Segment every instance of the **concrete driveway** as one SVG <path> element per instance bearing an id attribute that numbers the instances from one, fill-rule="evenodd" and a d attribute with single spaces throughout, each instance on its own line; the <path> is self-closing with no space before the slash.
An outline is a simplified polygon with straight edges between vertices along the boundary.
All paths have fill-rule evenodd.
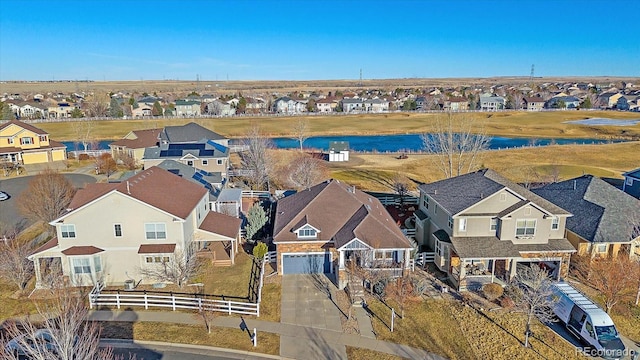
<path id="1" fill-rule="evenodd" d="M 17 199 L 22 192 L 27 188 L 29 183 L 33 178 L 35 176 L 26 176 L 24 177 L 20 177 L 0 180 L 0 190 L 6 192 L 10 195 L 9 199 L 4 201 L 0 201 L 0 223 L 6 224 L 10 226 L 18 224 L 21 226 L 26 227 L 31 224 L 18 212 Z M 88 183 L 96 183 L 96 178 L 88 175 L 80 174 L 62 174 L 68 179 L 69 179 L 76 188 L 84 187 Z"/>
<path id="2" fill-rule="evenodd" d="M 335 331 L 337 337 L 342 333 L 341 316 L 343 316 L 332 300 L 337 289 L 335 285 L 323 274 L 306 274 L 302 275 L 283 275 L 282 284 L 281 319 L 282 323 Z M 292 335 L 281 335 L 280 342 L 281 356 L 296 359 L 325 359 L 329 358 L 342 359 L 347 359 L 345 346 L 320 336 L 314 337 L 315 341 L 309 342 L 308 336 L 300 337 Z"/>

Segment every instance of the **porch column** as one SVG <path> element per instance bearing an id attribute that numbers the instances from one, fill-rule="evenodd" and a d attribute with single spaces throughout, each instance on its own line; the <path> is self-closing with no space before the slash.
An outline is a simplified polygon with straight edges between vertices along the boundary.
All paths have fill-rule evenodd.
<path id="1" fill-rule="evenodd" d="M 36 258 L 32 261 L 34 262 L 34 267 L 36 278 L 36 288 L 38 288 L 38 287 L 41 282 L 40 263 L 40 258 Z"/>
<path id="2" fill-rule="evenodd" d="M 496 259 L 493 259 L 492 261 L 491 278 L 491 283 L 495 282 L 494 281 L 495 275 L 494 276 L 495 272 L 495 265 Z"/>
<path id="3" fill-rule="evenodd" d="M 345 268 L 344 263 L 345 260 L 344 251 L 340 250 L 339 253 L 339 269 L 343 269 Z"/>
<path id="4" fill-rule="evenodd" d="M 404 253 L 405 253 L 404 260 L 405 265 L 404 268 L 409 268 L 411 259 L 410 260 L 410 255 L 411 251 L 406 249 L 405 248 Z"/>
<path id="5" fill-rule="evenodd" d="M 514 278 L 516 274 L 517 265 L 517 261 L 516 259 L 512 259 L 510 260 L 509 279 L 507 280 L 510 280 Z"/>
<path id="6" fill-rule="evenodd" d="M 231 265 L 234 265 L 235 253 L 235 248 L 237 248 L 237 244 L 235 247 L 234 245 L 236 241 L 237 240 L 232 240 L 231 243 L 231 249 L 230 253 Z"/>

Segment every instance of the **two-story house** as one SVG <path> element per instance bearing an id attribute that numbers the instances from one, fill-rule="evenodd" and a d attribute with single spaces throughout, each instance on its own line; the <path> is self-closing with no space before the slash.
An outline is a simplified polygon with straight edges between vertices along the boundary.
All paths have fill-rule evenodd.
<path id="1" fill-rule="evenodd" d="M 446 274 L 455 287 L 461 290 L 478 288 L 487 283 L 508 281 L 516 275 L 519 267 L 531 265 L 549 268 L 556 279 L 567 276 L 570 254 L 576 251 L 572 245 L 565 237 L 565 225 L 570 213 L 517 184 L 506 179 L 490 169 L 483 170 L 427 184 L 420 185 L 420 205 L 415 214 L 416 222 L 416 240 L 422 248 L 435 252 L 435 265 Z"/>
<path id="2" fill-rule="evenodd" d="M 201 102 L 197 100 L 179 100 L 175 102 L 175 115 L 178 116 L 192 117 L 193 116 L 201 116 Z"/>
<path id="3" fill-rule="evenodd" d="M 496 111 L 505 109 L 506 102 L 504 97 L 495 95 L 488 93 L 480 95 L 480 109 L 483 111 Z"/>
<path id="4" fill-rule="evenodd" d="M 306 104 L 285 96 L 286 97 L 281 97 L 277 99 L 273 102 L 273 111 L 277 113 L 290 114 L 301 113 L 306 111 Z"/>
<path id="5" fill-rule="evenodd" d="M 342 107 L 342 111 L 345 113 L 360 112 L 364 111 L 364 103 L 362 99 L 358 98 L 345 98 L 341 100 Z"/>
<path id="6" fill-rule="evenodd" d="M 66 148 L 64 144 L 51 140 L 48 133 L 32 125 L 16 120 L 12 120 L 0 125 L 0 161 L 5 161 L 17 164 L 29 165 L 36 164 L 61 162 L 66 160 Z"/>
<path id="7" fill-rule="evenodd" d="M 112 158 L 117 159 L 126 156 L 133 158 L 137 165 L 141 163 L 146 148 L 157 146 L 159 141 L 159 134 L 163 129 L 146 129 L 144 130 L 134 130 L 129 132 L 121 139 L 108 144 L 111 150 Z"/>
<path id="8" fill-rule="evenodd" d="M 549 201 L 573 213 L 566 223 L 567 238 L 576 249 L 578 255 L 607 256 L 617 256 L 621 254 L 628 256 L 640 256 L 640 200 L 635 198 L 597 177 L 590 175 L 584 175 L 580 177 L 560 182 L 548 184 L 532 191 Z"/>
<path id="9" fill-rule="evenodd" d="M 181 126 L 168 126 L 162 129 L 158 135 L 158 146 L 150 147 L 145 149 L 143 157 L 143 164 L 145 168 L 157 165 L 166 160 L 174 160 L 187 165 L 204 171 L 208 173 L 219 173 L 225 179 L 229 166 L 229 156 L 228 139 L 218 134 L 195 123 L 189 123 Z"/>
<path id="10" fill-rule="evenodd" d="M 545 102 L 545 100 L 540 97 L 524 97 L 523 100 L 524 104 L 524 108 L 528 111 L 539 111 L 543 110 Z"/>
<path id="11" fill-rule="evenodd" d="M 35 263 L 37 286 L 42 286 L 45 264 L 57 263 L 70 283 L 74 285 L 88 285 L 100 280 L 106 284 L 121 285 L 127 280 L 149 284 L 158 280 L 143 278 L 140 269 L 175 262 L 183 262 L 197 251 L 207 248 L 220 250 L 215 254 L 217 259 L 225 258 L 232 263 L 239 244 L 240 219 L 210 211 L 208 194 L 205 188 L 157 167 L 151 167 L 120 183 L 100 183 L 90 184 L 77 192 L 65 214 L 49 223 L 55 227 L 56 236 L 28 257 Z"/>
<path id="12" fill-rule="evenodd" d="M 410 266 L 410 253 L 414 248 L 378 199 L 337 180 L 331 180 L 278 200 L 275 215 L 273 237 L 277 252 L 277 268 L 279 274 L 324 273 L 336 275 L 337 285 L 343 289 L 348 282 L 347 272 L 351 264 L 367 271 L 387 271 L 399 275 Z"/>

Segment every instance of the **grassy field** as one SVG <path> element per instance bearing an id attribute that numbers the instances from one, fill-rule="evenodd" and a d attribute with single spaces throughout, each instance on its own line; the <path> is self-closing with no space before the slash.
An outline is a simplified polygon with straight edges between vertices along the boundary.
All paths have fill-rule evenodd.
<path id="1" fill-rule="evenodd" d="M 587 174 L 604 177 L 621 178 L 622 173 L 640 166 L 638 155 L 640 151 L 640 142 L 632 142 L 591 145 L 561 145 L 493 151 L 487 151 L 482 155 L 479 165 L 493 169 L 514 181 L 524 182 L 550 181 L 556 172 L 561 180 Z M 417 183 L 434 181 L 442 179 L 442 175 L 429 155 L 417 154 L 410 154 L 408 159 L 398 160 L 394 154 L 352 154 L 348 163 L 329 163 L 331 177 L 350 183 L 362 189 L 377 191 L 392 191 L 391 180 L 396 173 L 404 174 Z"/>
<path id="2" fill-rule="evenodd" d="M 347 356 L 349 360 L 400 360 L 405 358 L 384 353 L 366 349 L 362 348 L 358 348 L 352 347 L 347 346 L 346 348 Z"/>
<path id="3" fill-rule="evenodd" d="M 214 327 L 209 335 L 204 326 L 162 323 L 140 322 L 135 323 L 115 322 L 101 322 L 102 331 L 101 337 L 106 338 L 129 339 L 153 341 L 160 341 L 227 348 L 275 355 L 279 355 L 279 335 L 263 332 L 258 333 L 258 346 L 254 348 L 247 332 L 236 329 Z"/>
<path id="4" fill-rule="evenodd" d="M 300 120 L 308 121 L 309 135 L 356 135 L 420 133 L 434 131 L 433 119 L 444 114 L 408 113 L 391 113 L 387 114 L 373 114 L 318 116 L 246 117 L 206 119 L 161 119 L 96 121 L 92 136 L 97 139 L 119 139 L 132 130 L 164 127 L 168 125 L 179 125 L 194 121 L 205 127 L 231 138 L 244 136 L 250 127 L 257 125 L 266 136 L 293 136 L 293 126 Z M 638 119 L 640 115 L 626 112 L 598 111 L 561 111 L 557 112 L 512 112 L 490 113 L 471 113 L 455 116 L 467 116 L 473 118 L 478 125 L 478 129 L 483 129 L 491 136 L 545 138 L 627 138 L 640 136 L 640 124 L 622 127 L 614 126 L 589 126 L 564 123 L 567 121 L 601 117 L 620 119 Z M 51 134 L 51 138 L 60 141 L 70 141 L 78 138 L 69 122 L 39 123 L 38 126 Z"/>
<path id="5" fill-rule="evenodd" d="M 373 317 L 374 330 L 380 339 L 387 340 L 425 349 L 451 359 L 587 359 L 575 353 L 575 348 L 566 342 L 542 324 L 534 324 L 533 329 L 534 335 L 531 339 L 531 348 L 524 348 L 524 324 L 522 316 L 514 313 L 477 311 L 456 301 L 438 300 L 427 300 L 408 304 L 405 319 L 396 319 L 393 334 L 389 329 L 390 308 L 378 301 L 371 301 L 370 308 L 377 315 Z"/>

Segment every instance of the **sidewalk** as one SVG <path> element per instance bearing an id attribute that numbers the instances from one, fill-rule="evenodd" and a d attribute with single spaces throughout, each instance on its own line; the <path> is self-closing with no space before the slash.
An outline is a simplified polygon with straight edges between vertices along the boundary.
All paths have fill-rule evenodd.
<path id="1" fill-rule="evenodd" d="M 293 338 L 298 341 L 289 342 L 289 346 L 294 346 L 299 349 L 289 349 L 285 352 L 298 351 L 303 352 L 310 347 L 315 348 L 322 356 L 327 355 L 326 351 L 331 349 L 330 344 L 336 344 L 372 350 L 411 359 L 439 360 L 444 358 L 421 349 L 412 348 L 408 346 L 360 336 L 361 335 L 348 334 L 338 331 L 265 321 L 254 319 L 245 319 L 246 327 L 258 329 L 258 336 L 261 331 L 273 333 Z M 194 325 L 202 325 L 201 321 L 193 314 L 177 312 L 143 311 L 121 311 L 97 310 L 89 313 L 89 319 L 97 321 L 115 321 L 134 322 L 138 321 L 180 323 Z M 242 319 L 238 317 L 221 316 L 215 319 L 215 326 L 239 329 Z"/>

